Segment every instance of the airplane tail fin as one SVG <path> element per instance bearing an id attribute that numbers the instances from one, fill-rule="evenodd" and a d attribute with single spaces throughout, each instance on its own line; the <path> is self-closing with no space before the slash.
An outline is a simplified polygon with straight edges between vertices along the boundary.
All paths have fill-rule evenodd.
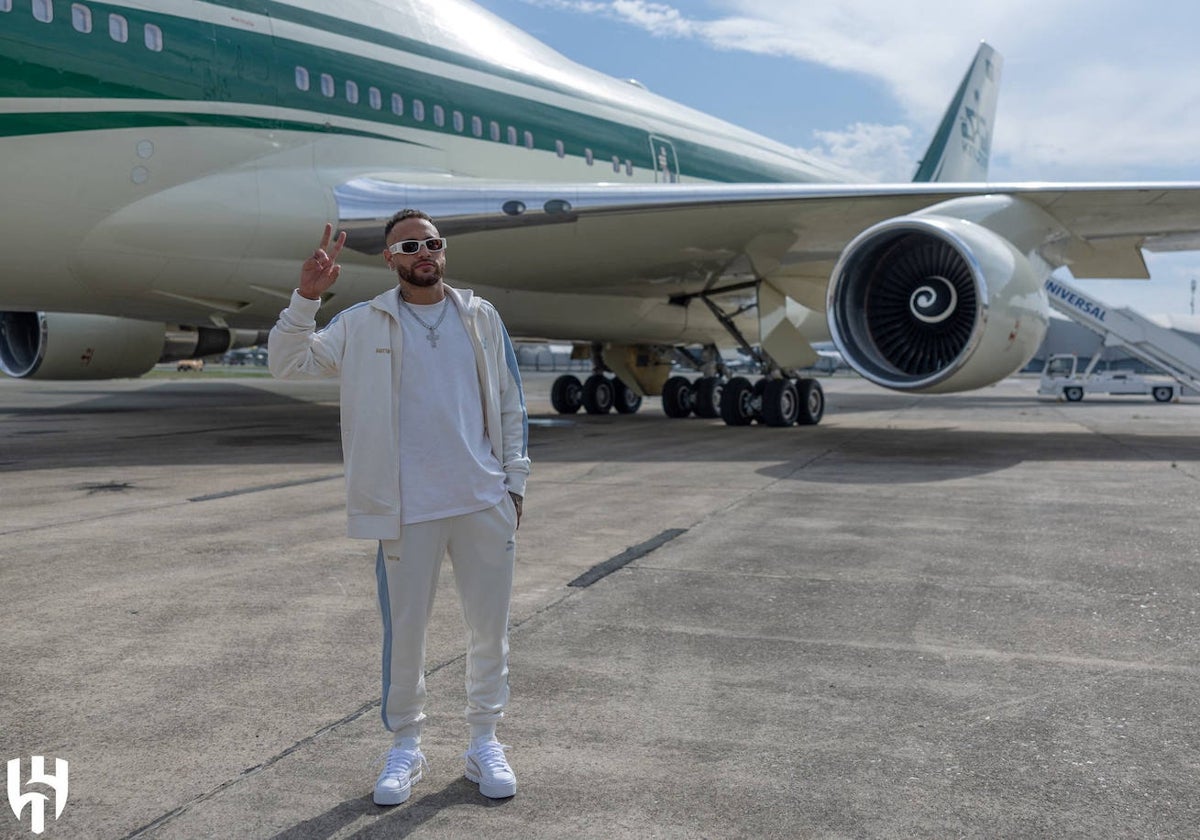
<path id="1" fill-rule="evenodd" d="M 913 178 L 913 182 L 986 182 L 993 129 L 1003 58 L 991 46 L 982 42 L 974 59 L 947 110 Z"/>

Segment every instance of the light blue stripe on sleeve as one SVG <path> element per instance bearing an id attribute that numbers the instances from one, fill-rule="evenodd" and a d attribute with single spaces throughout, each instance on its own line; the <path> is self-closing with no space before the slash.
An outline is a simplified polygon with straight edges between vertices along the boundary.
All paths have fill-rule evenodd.
<path id="1" fill-rule="evenodd" d="M 390 684 L 390 668 L 392 644 L 392 621 L 385 558 L 382 540 L 378 548 L 376 569 L 378 593 L 384 633 L 382 655 L 381 681 L 382 685 L 381 702 L 381 716 L 385 728 L 391 731 L 388 721 L 387 713 Z"/>
<path id="2" fill-rule="evenodd" d="M 523 417 L 522 418 L 524 436 L 522 454 L 523 458 L 528 456 L 528 444 L 529 434 L 528 417 L 521 378 L 514 349 L 506 329 L 502 325 L 501 329 L 505 347 L 505 357 L 508 368 L 518 388 Z"/>

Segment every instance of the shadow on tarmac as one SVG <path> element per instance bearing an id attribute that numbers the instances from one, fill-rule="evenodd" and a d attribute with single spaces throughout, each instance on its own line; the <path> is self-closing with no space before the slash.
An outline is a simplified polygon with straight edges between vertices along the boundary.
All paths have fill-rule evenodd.
<path id="1" fill-rule="evenodd" d="M 992 394 L 922 397 L 874 392 L 830 394 L 828 422 L 816 427 L 777 429 L 757 425 L 732 429 L 719 420 L 667 419 L 651 404 L 636 416 L 539 413 L 535 394 L 529 443 L 534 459 L 543 463 L 596 463 L 598 446 L 605 464 L 618 468 L 648 464 L 763 461 L 757 473 L 770 479 L 841 484 L 929 484 L 1000 471 L 1026 461 L 1164 461 L 1200 453 L 1200 437 L 1147 431 L 1138 423 L 1126 424 L 1119 434 L 1097 434 L 1082 424 L 1113 409 L 1097 404 L 1089 411 L 1059 409 L 1051 403 L 1021 396 Z M 342 464 L 336 388 L 317 382 L 318 392 L 226 382 L 172 382 L 134 390 L 43 388 L 35 393 L 47 403 L 0 407 L 10 446 L 0 462 L 0 472 L 95 466 L 119 467 L 263 464 L 265 451 L 273 464 Z M 980 428 L 973 413 L 1001 407 L 1031 419 L 1030 431 Z M 878 426 L 837 425 L 838 418 L 861 412 L 880 412 Z M 1150 422 L 1169 406 L 1122 403 Z M 1049 431 L 1034 421 L 1056 411 L 1071 428 Z M 936 410 L 943 424 L 919 428 L 920 413 L 925 405 Z M 964 420 L 963 426 L 945 424 L 946 413 Z M 892 413 L 904 413 L 906 427 L 897 428 Z"/>
<path id="2" fill-rule="evenodd" d="M 372 823 L 351 835 L 356 840 L 371 840 L 375 838 L 404 838 L 447 809 L 460 807 L 503 808 L 512 799 L 491 800 L 481 796 L 477 786 L 461 776 L 438 791 L 421 796 L 418 788 L 414 788 L 413 795 L 404 805 L 383 807 L 375 804 L 369 795 L 345 801 L 318 816 L 300 823 L 273 836 L 270 840 L 308 840 L 335 836 L 354 823 L 364 819 L 375 819 Z"/>

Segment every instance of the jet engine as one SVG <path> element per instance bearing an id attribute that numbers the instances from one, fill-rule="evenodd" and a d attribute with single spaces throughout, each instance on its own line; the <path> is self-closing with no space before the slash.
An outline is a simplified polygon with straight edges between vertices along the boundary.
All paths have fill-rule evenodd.
<path id="1" fill-rule="evenodd" d="M 894 390 L 921 393 L 940 393 L 967 390 L 991 384 L 1023 368 L 1042 342 L 1048 325 L 1048 304 L 1041 284 L 1046 274 L 1010 241 L 981 225 L 961 218 L 932 215 L 914 215 L 885 221 L 864 231 L 847 246 L 837 264 L 828 290 L 827 316 L 833 340 L 848 363 L 869 381 Z"/>
<path id="2" fill-rule="evenodd" d="M 44 312 L 0 312 L 0 371 L 15 378 L 50 380 L 108 379 L 141 376 L 159 362 L 217 354 L 233 348 L 251 346 L 265 341 L 265 334 L 258 331 L 202 327 L 169 327 L 163 323 L 100 315 Z"/>

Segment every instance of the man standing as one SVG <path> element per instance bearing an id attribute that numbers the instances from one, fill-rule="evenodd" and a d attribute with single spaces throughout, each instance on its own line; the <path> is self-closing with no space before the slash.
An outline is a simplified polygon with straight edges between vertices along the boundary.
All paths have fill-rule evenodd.
<path id="1" fill-rule="evenodd" d="M 466 677 L 470 742 L 466 755 L 466 775 L 490 799 L 514 796 L 517 781 L 494 734 L 508 697 L 508 618 L 517 531 L 529 468 L 526 412 L 514 352 L 498 312 L 489 302 L 444 284 L 446 244 L 428 214 L 403 209 L 386 223 L 384 260 L 398 276 L 398 287 L 340 313 L 322 330 L 314 331 L 321 295 L 337 281 L 344 231 L 330 248 L 332 225 L 326 225 L 320 246 L 302 266 L 299 286 L 269 337 L 269 366 L 275 377 L 341 376 L 341 422 L 350 537 L 379 540 L 375 569 L 383 627 L 382 718 L 394 741 L 374 790 L 374 801 L 382 806 L 405 802 L 426 761 L 419 747 L 424 703 L 425 634 L 442 558 L 449 553 L 468 634 Z"/>

